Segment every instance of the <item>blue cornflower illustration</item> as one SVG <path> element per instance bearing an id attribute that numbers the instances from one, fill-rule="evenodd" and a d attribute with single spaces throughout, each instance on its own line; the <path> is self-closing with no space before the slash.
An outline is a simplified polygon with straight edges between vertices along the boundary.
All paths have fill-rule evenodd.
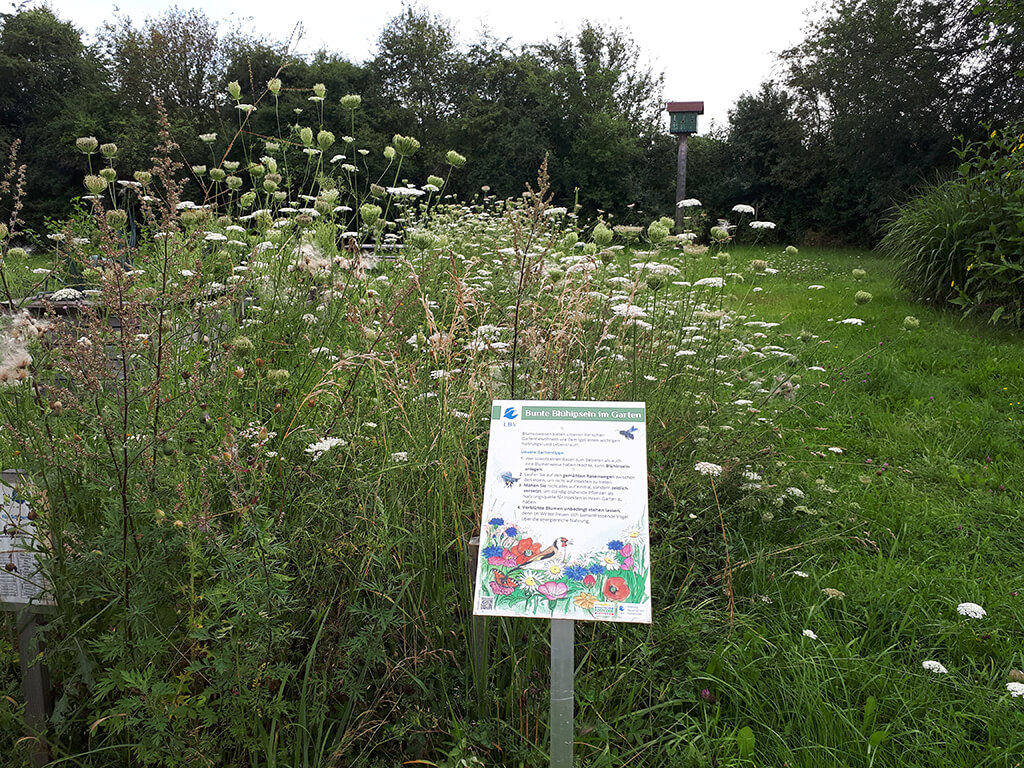
<path id="1" fill-rule="evenodd" d="M 622 541 L 618 540 L 613 540 L 608 543 L 608 549 L 614 551 L 619 551 L 623 549 L 624 545 Z"/>
<path id="2" fill-rule="evenodd" d="M 496 518 L 489 519 L 489 525 L 496 526 L 500 526 L 504 524 L 503 518 Z"/>
<path id="3" fill-rule="evenodd" d="M 564 568 L 563 575 L 564 577 L 570 580 L 577 581 L 582 581 L 585 576 L 587 575 L 588 571 L 584 566 L 575 565 Z"/>
<path id="4" fill-rule="evenodd" d="M 503 553 L 503 548 L 499 546 L 491 546 L 484 548 L 483 555 L 488 558 L 493 557 L 501 557 Z"/>
<path id="5" fill-rule="evenodd" d="M 590 566 L 589 571 L 590 574 L 595 576 L 604 574 L 606 569 L 603 565 L 599 564 L 594 564 Z"/>

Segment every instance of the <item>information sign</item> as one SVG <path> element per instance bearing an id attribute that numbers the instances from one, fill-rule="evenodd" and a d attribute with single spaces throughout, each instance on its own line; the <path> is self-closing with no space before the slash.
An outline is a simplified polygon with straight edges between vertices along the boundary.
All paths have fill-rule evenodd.
<path id="1" fill-rule="evenodd" d="M 18 473 L 4 471 L 0 483 L 0 560 L 0 608 L 12 609 L 38 602 L 44 587 L 34 549 L 36 531 L 35 526 L 29 518 L 30 512 L 29 506 L 19 493 Z"/>
<path id="2" fill-rule="evenodd" d="M 493 401 L 474 601 L 474 614 L 643 623 L 651 622 L 645 403 L 629 402 L 531 401 Z"/>

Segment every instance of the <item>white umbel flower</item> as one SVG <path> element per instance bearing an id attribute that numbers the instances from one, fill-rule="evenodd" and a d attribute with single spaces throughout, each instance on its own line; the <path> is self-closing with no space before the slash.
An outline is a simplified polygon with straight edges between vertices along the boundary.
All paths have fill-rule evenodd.
<path id="1" fill-rule="evenodd" d="M 715 477 L 720 476 L 723 470 L 723 467 L 717 464 L 706 462 L 697 462 L 694 466 L 694 470 L 698 473 Z"/>
<path id="2" fill-rule="evenodd" d="M 976 619 L 980 619 L 986 616 L 986 612 L 982 606 L 976 603 L 970 602 L 964 602 L 957 605 L 957 610 L 960 615 Z"/>
<path id="3" fill-rule="evenodd" d="M 947 674 L 948 672 L 947 668 L 938 661 L 930 660 L 926 660 L 922 662 L 922 667 L 927 670 L 936 674 Z"/>

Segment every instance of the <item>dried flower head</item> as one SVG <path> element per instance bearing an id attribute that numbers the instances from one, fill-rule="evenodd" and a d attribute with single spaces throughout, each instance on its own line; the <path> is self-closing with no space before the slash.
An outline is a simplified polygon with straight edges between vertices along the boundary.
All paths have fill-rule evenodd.
<path id="1" fill-rule="evenodd" d="M 392 143 L 396 152 L 403 157 L 409 157 L 415 154 L 421 146 L 419 141 L 412 137 L 396 134 L 393 136 Z"/>
<path id="2" fill-rule="evenodd" d="M 84 181 L 86 189 L 93 195 L 99 195 L 106 191 L 108 184 L 106 180 L 102 176 L 96 175 L 86 175 Z"/>
<path id="3" fill-rule="evenodd" d="M 80 137 L 76 139 L 76 147 L 81 152 L 88 155 L 95 153 L 98 147 L 98 140 L 92 136 L 88 136 L 84 137 Z"/>

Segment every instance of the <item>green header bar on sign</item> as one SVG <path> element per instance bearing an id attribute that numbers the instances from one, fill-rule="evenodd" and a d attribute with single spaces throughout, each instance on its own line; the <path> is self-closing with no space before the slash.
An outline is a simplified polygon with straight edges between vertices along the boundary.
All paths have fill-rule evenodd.
<path id="1" fill-rule="evenodd" d="M 645 422 L 645 408 L 623 408 L 589 407 L 584 406 L 576 407 L 565 406 L 555 407 L 524 405 L 522 409 L 522 420 L 554 420 L 577 421 L 612 421 Z"/>
<path id="2" fill-rule="evenodd" d="M 501 408 L 497 405 L 493 405 L 492 408 L 491 419 L 494 420 L 501 418 Z"/>

